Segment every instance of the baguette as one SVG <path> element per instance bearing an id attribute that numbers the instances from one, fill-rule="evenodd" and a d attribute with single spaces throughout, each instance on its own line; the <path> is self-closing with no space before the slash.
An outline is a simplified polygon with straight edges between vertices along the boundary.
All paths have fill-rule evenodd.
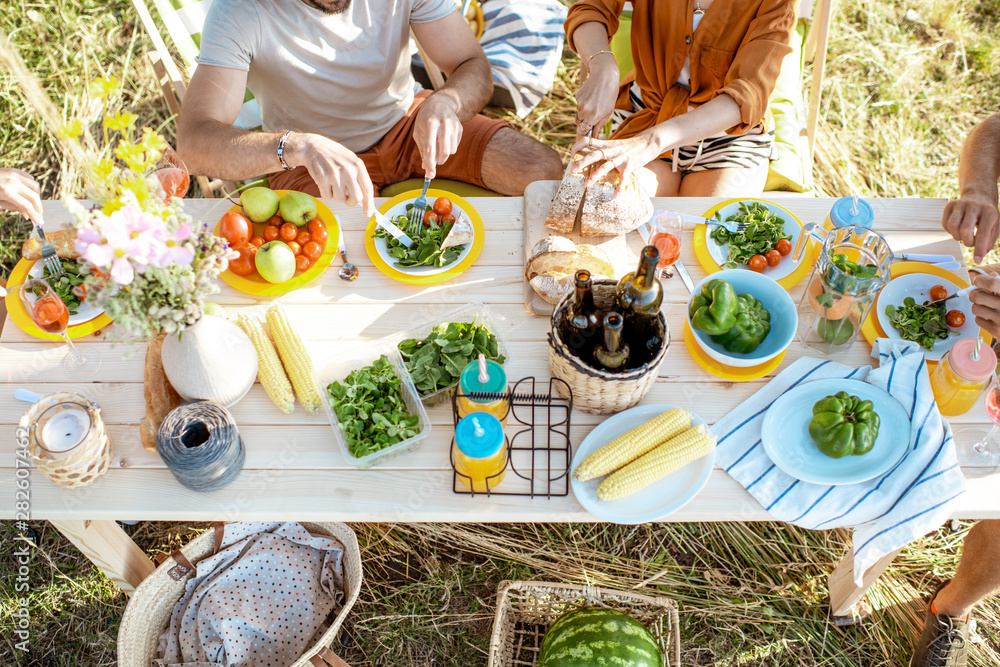
<path id="1" fill-rule="evenodd" d="M 140 427 L 140 435 L 143 448 L 149 451 L 157 451 L 157 433 L 164 418 L 175 408 L 182 404 L 183 400 L 169 382 L 164 371 L 161 354 L 165 333 L 148 343 L 145 359 L 144 392 L 146 407 L 143 423 Z"/>
<path id="2" fill-rule="evenodd" d="M 67 259 L 78 259 L 80 255 L 75 246 L 77 231 L 73 229 L 62 229 L 46 233 L 46 238 L 54 247 L 58 256 Z M 24 242 L 21 249 L 22 257 L 30 261 L 37 261 L 41 259 L 42 242 L 37 236 L 33 236 Z"/>

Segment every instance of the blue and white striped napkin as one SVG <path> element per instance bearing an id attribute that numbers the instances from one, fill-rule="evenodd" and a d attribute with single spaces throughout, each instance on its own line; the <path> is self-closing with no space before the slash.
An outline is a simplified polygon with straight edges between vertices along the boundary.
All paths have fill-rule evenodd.
<path id="1" fill-rule="evenodd" d="M 776 518 L 807 529 L 825 529 L 854 526 L 855 582 L 860 585 L 864 572 L 881 558 L 941 525 L 950 515 L 950 504 L 965 491 L 964 479 L 958 464 L 951 429 L 937 409 L 924 356 L 917 350 L 892 345 L 881 339 L 876 347 L 880 368 L 853 368 L 828 360 L 802 358 L 792 364 L 761 390 L 711 427 L 718 438 L 717 463 L 741 484 Z M 910 450 L 898 466 L 880 478 L 856 484 L 834 486 L 814 484 L 798 480 L 776 467 L 761 446 L 761 428 L 767 408 L 783 393 L 805 382 L 834 378 L 859 379 L 886 390 L 904 406 L 911 418 Z"/>

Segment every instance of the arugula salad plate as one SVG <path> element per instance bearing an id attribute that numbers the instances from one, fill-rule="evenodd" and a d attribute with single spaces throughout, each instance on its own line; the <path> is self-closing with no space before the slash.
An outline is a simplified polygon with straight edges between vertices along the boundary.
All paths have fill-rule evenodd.
<path id="1" fill-rule="evenodd" d="M 35 325 L 19 296 L 20 285 L 30 279 L 43 277 L 44 263 L 41 261 L 33 262 L 22 258 L 15 266 L 9 277 L 8 296 L 5 300 L 11 320 L 25 333 L 36 338 L 57 341 L 63 340 L 60 335 L 44 332 Z M 75 339 L 90 335 L 111 324 L 112 318 L 103 311 L 82 303 L 75 315 L 71 315 L 66 332 L 70 338 Z"/>
<path id="2" fill-rule="evenodd" d="M 581 482 L 571 478 L 571 484 L 575 497 L 585 509 L 600 519 L 621 524 L 637 524 L 659 520 L 682 508 L 705 486 L 715 465 L 715 448 L 711 453 L 686 465 L 662 479 L 621 499 L 612 501 L 602 501 L 597 498 L 597 490 L 604 477 Z M 676 406 L 659 404 L 637 406 L 608 418 L 592 430 L 576 450 L 570 470 L 574 470 L 587 456 L 629 430 Z M 692 426 L 705 423 L 692 413 Z"/>
<path id="3" fill-rule="evenodd" d="M 423 285 L 442 283 L 462 273 L 473 264 L 481 252 L 485 242 L 485 228 L 481 217 L 471 204 L 459 196 L 442 190 L 430 189 L 427 193 L 427 203 L 432 205 L 438 197 L 447 197 L 453 204 L 453 214 L 457 219 L 463 217 L 471 222 L 474 235 L 472 242 L 464 245 L 454 260 L 443 266 L 424 266 L 402 267 L 396 266 L 398 259 L 390 255 L 385 238 L 376 238 L 375 232 L 378 227 L 376 219 L 372 217 L 366 229 L 365 240 L 366 251 L 374 266 L 387 276 L 404 283 Z M 397 195 L 379 207 L 379 211 L 395 222 L 394 217 L 407 215 L 407 204 L 411 204 L 421 195 L 421 190 L 417 189 Z M 406 226 L 396 223 L 405 231 Z"/>
<path id="4" fill-rule="evenodd" d="M 906 409 L 888 392 L 866 382 L 848 379 L 829 379 L 806 382 L 786 392 L 771 404 L 762 423 L 761 439 L 764 450 L 778 468 L 793 477 L 805 482 L 828 485 L 854 484 L 878 477 L 892 470 L 905 456 L 909 448 L 911 425 Z M 840 391 L 845 391 L 864 400 L 871 400 L 880 419 L 879 432 L 873 447 L 867 454 L 834 459 L 820 452 L 807 431 L 814 404 L 821 399 Z"/>
<path id="5" fill-rule="evenodd" d="M 918 305 L 930 300 L 929 290 L 936 285 L 943 285 L 951 295 L 966 285 L 963 280 L 961 287 L 956 275 L 955 281 L 939 276 L 923 273 L 909 273 L 892 279 L 880 292 L 875 303 L 876 317 L 887 338 L 902 341 L 902 337 L 899 330 L 891 324 L 890 319 L 885 310 L 888 305 L 902 306 L 906 297 L 912 297 Z M 952 298 L 945 303 L 946 311 L 959 310 L 965 315 L 965 323 L 960 327 L 953 329 L 958 335 L 951 335 L 946 339 L 935 339 L 932 350 L 921 349 L 929 361 L 939 361 L 961 338 L 976 337 L 979 333 L 979 327 L 975 324 L 971 301 L 967 296 Z"/>
<path id="6" fill-rule="evenodd" d="M 793 249 L 803 225 L 797 217 L 786 209 L 774 203 L 765 200 L 748 198 L 724 201 L 714 206 L 704 213 L 703 218 L 720 218 L 724 220 L 739 213 L 741 204 L 760 203 L 783 222 L 784 236 L 790 236 Z M 763 274 L 773 279 L 786 289 L 792 287 L 808 275 L 816 256 L 818 244 L 810 238 L 799 261 L 793 261 L 793 253 L 783 257 L 777 266 L 764 268 Z M 710 274 L 722 270 L 725 263 L 729 261 L 729 243 L 719 245 L 710 236 L 716 225 L 699 224 L 694 228 L 693 245 L 696 256 L 703 267 Z M 738 268 L 749 270 L 744 264 Z"/>

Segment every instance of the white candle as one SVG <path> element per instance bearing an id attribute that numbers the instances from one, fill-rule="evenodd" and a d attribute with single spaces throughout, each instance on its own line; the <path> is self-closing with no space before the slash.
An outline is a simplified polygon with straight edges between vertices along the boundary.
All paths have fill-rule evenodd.
<path id="1" fill-rule="evenodd" d="M 86 411 L 79 409 L 67 409 L 55 415 L 46 422 L 42 430 L 42 444 L 47 451 L 60 453 L 68 451 L 79 445 L 85 438 L 90 428 L 90 418 Z"/>

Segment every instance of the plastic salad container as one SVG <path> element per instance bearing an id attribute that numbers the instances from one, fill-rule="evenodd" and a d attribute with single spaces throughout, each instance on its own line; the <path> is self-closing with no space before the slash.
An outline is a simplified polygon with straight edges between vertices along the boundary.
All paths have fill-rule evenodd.
<path id="1" fill-rule="evenodd" d="M 504 338 L 487 304 L 481 302 L 468 304 L 437 318 L 430 320 L 404 332 L 388 338 L 396 345 L 404 340 L 411 339 L 421 340 L 427 337 L 435 326 L 452 322 L 485 324 L 486 328 L 497 338 L 498 353 L 504 357 L 504 361 L 501 365 L 505 367 L 512 357 L 511 351 Z M 458 379 L 452 384 L 420 397 L 423 404 L 428 407 L 437 405 L 451 398 L 458 384 Z"/>
<path id="2" fill-rule="evenodd" d="M 394 341 L 382 340 L 357 347 L 335 357 L 318 366 L 314 376 L 321 396 L 324 410 L 332 426 L 334 438 L 340 447 L 346 460 L 354 466 L 365 468 L 387 461 L 404 452 L 414 449 L 430 433 L 431 425 L 426 411 L 419 398 L 411 377 Z M 404 402 L 409 414 L 419 416 L 419 430 L 417 434 L 382 450 L 358 458 L 351 454 L 346 437 L 331 403 L 327 388 L 333 381 L 342 381 L 353 371 L 370 365 L 383 355 L 388 358 L 396 374 L 401 380 L 401 388 Z"/>

